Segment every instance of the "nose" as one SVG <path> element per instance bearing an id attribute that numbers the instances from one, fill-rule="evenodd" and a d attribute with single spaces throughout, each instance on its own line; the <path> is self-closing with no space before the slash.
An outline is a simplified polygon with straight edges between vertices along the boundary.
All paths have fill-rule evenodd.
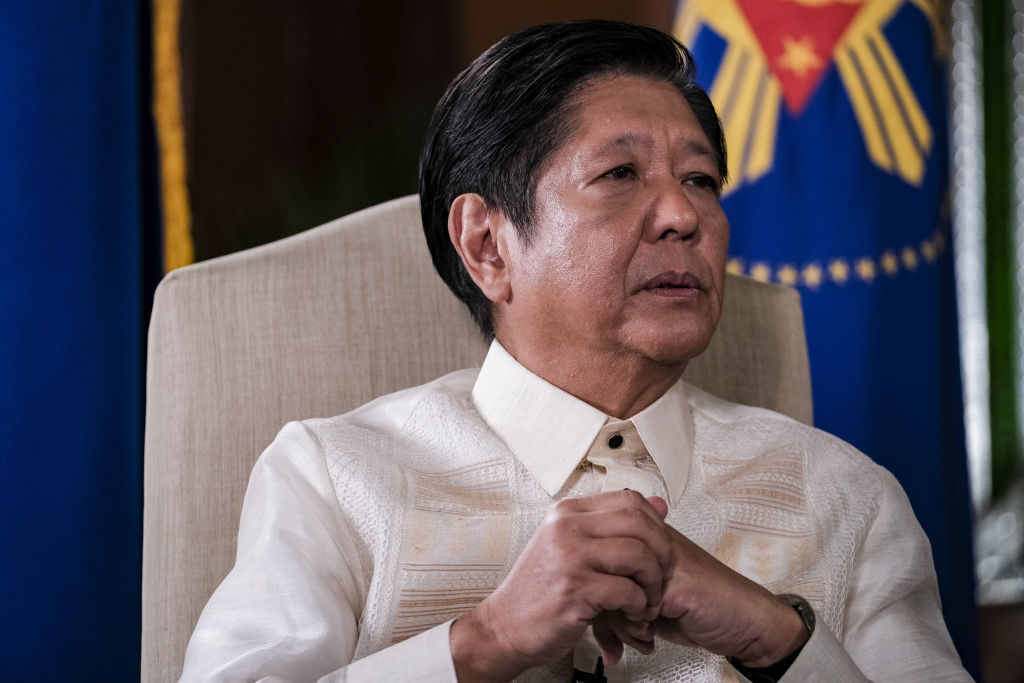
<path id="1" fill-rule="evenodd" d="M 645 227 L 645 239 L 652 242 L 665 239 L 676 239 L 685 240 L 693 238 L 697 233 L 700 223 L 698 212 L 694 204 L 688 196 L 685 187 L 673 178 L 667 178 L 656 187 L 647 215 Z"/>

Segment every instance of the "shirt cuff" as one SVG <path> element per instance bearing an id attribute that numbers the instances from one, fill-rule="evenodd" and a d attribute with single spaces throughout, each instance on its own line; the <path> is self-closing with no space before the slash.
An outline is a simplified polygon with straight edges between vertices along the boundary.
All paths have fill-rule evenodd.
<path id="1" fill-rule="evenodd" d="M 353 662 L 339 672 L 321 678 L 319 683 L 415 683 L 425 681 L 436 681 L 440 683 L 457 683 L 450 647 L 449 634 L 452 620 L 410 638 Z"/>
<path id="2" fill-rule="evenodd" d="M 794 662 L 780 679 L 780 683 L 795 683 L 825 681 L 836 683 L 860 683 L 868 681 L 841 644 L 822 621 L 818 620 L 812 634 Z"/>

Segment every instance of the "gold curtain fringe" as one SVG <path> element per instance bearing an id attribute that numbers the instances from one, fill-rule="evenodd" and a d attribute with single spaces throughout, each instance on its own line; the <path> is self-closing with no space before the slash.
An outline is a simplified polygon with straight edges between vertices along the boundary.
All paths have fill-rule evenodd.
<path id="1" fill-rule="evenodd" d="M 156 124 L 160 154 L 161 188 L 164 228 L 164 263 L 165 273 L 195 261 L 186 173 L 185 138 L 181 92 L 181 68 L 179 44 L 180 12 L 180 0 L 153 0 L 154 88 L 153 114 Z"/>

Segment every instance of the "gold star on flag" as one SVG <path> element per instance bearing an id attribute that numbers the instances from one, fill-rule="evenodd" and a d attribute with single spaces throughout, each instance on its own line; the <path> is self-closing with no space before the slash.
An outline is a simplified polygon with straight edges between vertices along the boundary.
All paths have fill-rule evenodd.
<path id="1" fill-rule="evenodd" d="M 936 135 L 897 54 L 884 31 L 894 12 L 911 2 L 893 0 L 772 0 L 778 4 L 801 4 L 809 22 L 754 20 L 748 8 L 769 4 L 755 0 L 689 0 L 680 4 L 675 26 L 677 36 L 685 44 L 692 44 L 703 27 L 709 27 L 726 42 L 719 69 L 709 88 L 710 98 L 721 109 L 728 149 L 745 151 L 731 159 L 729 193 L 769 173 L 775 161 L 776 131 L 783 101 L 794 115 L 800 112 L 828 67 L 834 67 L 849 98 L 869 158 L 879 168 L 916 187 L 921 187 Z M 949 3 L 936 0 L 911 0 L 918 10 L 927 17 L 937 54 L 948 54 L 950 39 L 947 34 Z M 840 32 L 836 36 L 817 27 L 829 26 Z M 821 12 L 820 21 L 809 16 Z M 769 16 L 769 9 L 755 14 Z"/>
<path id="2" fill-rule="evenodd" d="M 806 285 L 816 289 L 822 283 L 823 272 L 822 268 L 816 263 L 811 263 L 802 270 L 803 279 Z"/>
<path id="3" fill-rule="evenodd" d="M 844 259 L 836 259 L 831 261 L 828 267 L 829 272 L 833 280 L 838 284 L 844 284 L 848 278 L 849 274 L 849 267 Z"/>
<path id="4" fill-rule="evenodd" d="M 901 253 L 902 260 L 907 269 L 912 271 L 915 270 L 918 264 L 918 258 L 915 250 L 910 247 L 905 247 Z"/>
<path id="5" fill-rule="evenodd" d="M 882 255 L 880 260 L 883 271 L 889 276 L 892 277 L 896 275 L 899 269 L 899 262 L 894 252 L 890 251 L 886 251 Z"/>
<path id="6" fill-rule="evenodd" d="M 868 283 L 872 282 L 876 275 L 876 271 L 874 262 L 869 257 L 865 257 L 858 260 L 855 267 L 857 273 L 861 279 Z"/>
<path id="7" fill-rule="evenodd" d="M 766 263 L 757 263 L 751 268 L 750 275 L 756 280 L 763 282 L 769 282 L 771 275 L 771 269 Z"/>
<path id="8" fill-rule="evenodd" d="M 928 263 L 932 263 L 936 260 L 937 254 L 937 248 L 932 240 L 924 240 L 921 244 L 921 252 L 923 256 Z"/>
<path id="9" fill-rule="evenodd" d="M 799 272 L 791 265 L 787 264 L 780 268 L 777 274 L 778 281 L 786 285 L 792 286 L 797 283 Z"/>
<path id="10" fill-rule="evenodd" d="M 813 40 L 809 35 L 798 40 L 788 37 L 782 38 L 784 53 L 777 61 L 780 67 L 793 71 L 799 78 L 805 77 L 809 71 L 822 67 L 822 61 L 815 51 Z"/>
<path id="11" fill-rule="evenodd" d="M 732 258 L 727 261 L 726 269 L 727 273 L 735 275 L 742 275 L 744 270 L 743 263 L 741 259 Z"/>

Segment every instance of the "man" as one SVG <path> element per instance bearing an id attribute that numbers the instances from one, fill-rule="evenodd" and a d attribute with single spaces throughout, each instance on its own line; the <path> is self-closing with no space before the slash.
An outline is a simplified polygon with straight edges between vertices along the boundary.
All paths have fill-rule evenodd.
<path id="1" fill-rule="evenodd" d="M 205 608 L 186 654 L 184 680 L 571 680 L 603 666 L 609 680 L 758 680 L 967 680 L 942 623 L 928 545 L 896 480 L 856 451 L 832 437 L 770 412 L 726 403 L 681 382 L 686 363 L 705 349 L 721 314 L 728 227 L 718 199 L 727 164 L 721 127 L 684 47 L 656 30 L 609 22 L 581 22 L 528 29 L 498 42 L 455 80 L 435 111 L 421 162 L 421 202 L 427 239 L 437 270 L 494 342 L 481 370 L 454 373 L 429 384 L 379 399 L 342 417 L 289 424 L 262 456 L 252 475 L 241 520 L 237 564 Z"/>

